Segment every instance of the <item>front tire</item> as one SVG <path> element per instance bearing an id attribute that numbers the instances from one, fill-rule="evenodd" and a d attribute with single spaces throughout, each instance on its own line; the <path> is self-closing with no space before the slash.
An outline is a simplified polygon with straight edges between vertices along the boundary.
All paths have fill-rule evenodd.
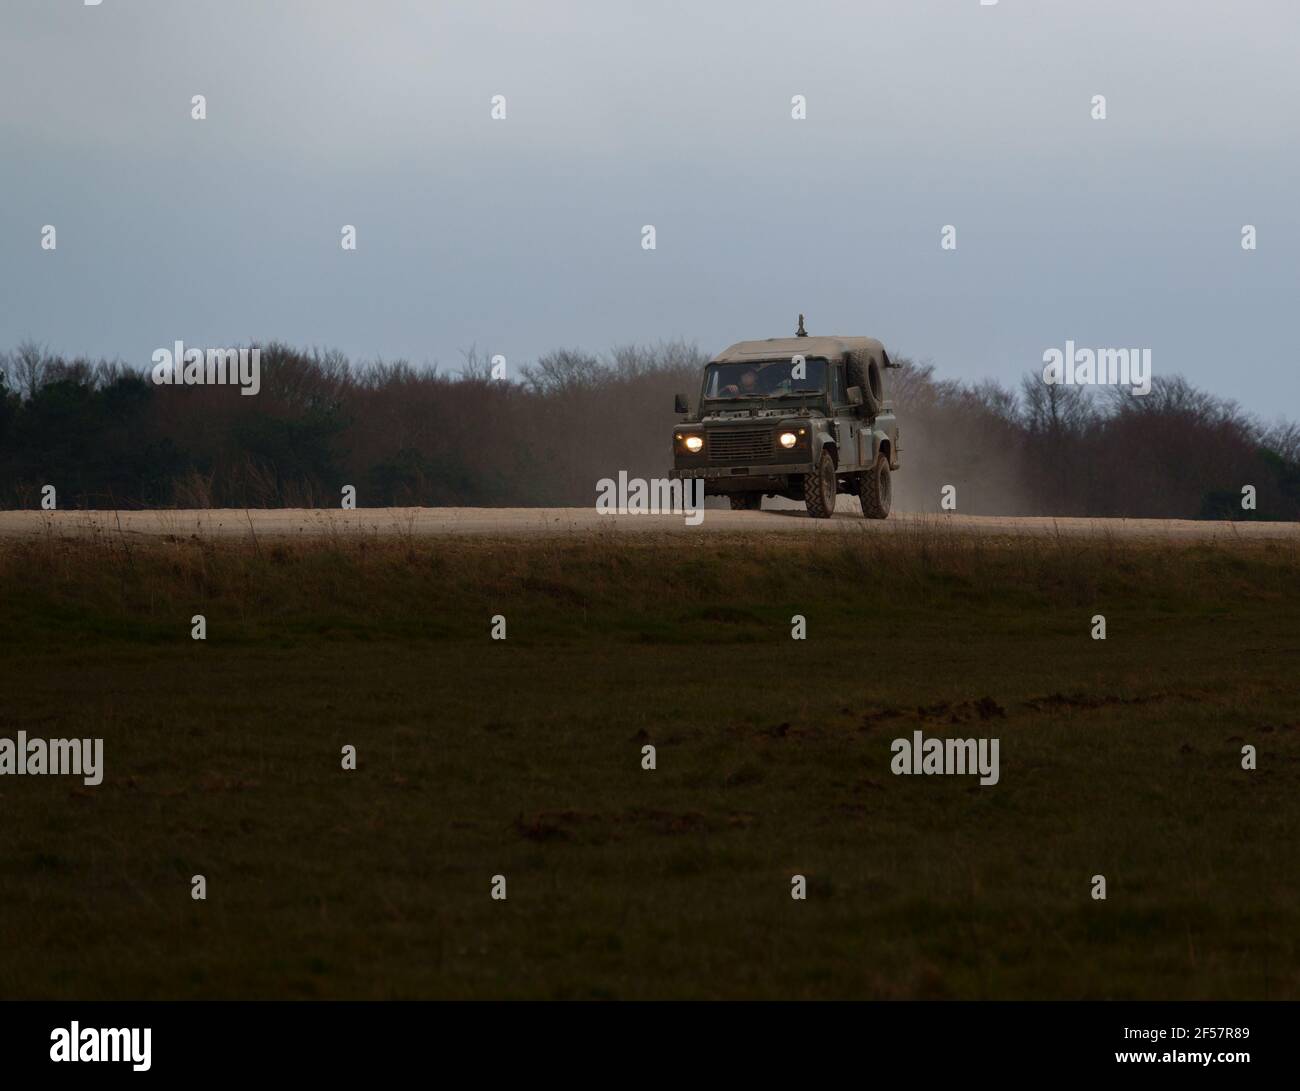
<path id="1" fill-rule="evenodd" d="M 867 518 L 882 519 L 887 518 L 891 510 L 892 498 L 892 488 L 888 457 L 882 453 L 878 458 L 874 467 L 859 476 L 859 497 L 863 514 Z"/>
<path id="2" fill-rule="evenodd" d="M 837 486 L 834 462 L 829 452 L 823 451 L 815 472 L 804 477 L 804 499 L 809 516 L 816 518 L 830 518 L 835 508 Z"/>

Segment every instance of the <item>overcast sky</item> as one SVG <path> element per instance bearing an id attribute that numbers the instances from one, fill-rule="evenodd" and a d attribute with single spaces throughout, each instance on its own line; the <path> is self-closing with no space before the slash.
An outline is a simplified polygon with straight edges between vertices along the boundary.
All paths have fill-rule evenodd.
<path id="1" fill-rule="evenodd" d="M 512 368 L 550 349 L 686 338 L 712 353 L 736 340 L 790 334 L 801 310 L 811 332 L 877 335 L 892 352 L 932 361 L 943 376 L 1016 382 L 1053 345 L 1151 348 L 1155 375 L 1177 372 L 1266 416 L 1300 416 L 1295 317 L 1300 301 L 1300 2 L 1286 0 L 943 0 L 584 2 L 457 0 L 188 0 L 0 0 L 0 349 L 31 337 L 64 354 L 119 357 L 144 368 L 160 345 L 216 346 L 270 339 L 458 369 L 463 348 L 505 354 Z M 1241 225 L 1257 225 L 1258 251 L 1242 251 Z M 340 249 L 341 225 L 357 226 L 357 252 Z M 57 251 L 41 251 L 42 225 L 56 225 Z M 206 95 L 208 120 L 191 120 L 192 95 Z M 943 225 L 956 225 L 957 251 L 940 249 Z M 790 119 L 793 95 L 807 96 L 807 120 Z M 1091 119 L 1092 95 L 1106 95 L 1108 119 Z M 506 96 L 507 120 L 491 120 L 491 97 Z M 643 224 L 657 228 L 657 250 L 641 249 Z"/>

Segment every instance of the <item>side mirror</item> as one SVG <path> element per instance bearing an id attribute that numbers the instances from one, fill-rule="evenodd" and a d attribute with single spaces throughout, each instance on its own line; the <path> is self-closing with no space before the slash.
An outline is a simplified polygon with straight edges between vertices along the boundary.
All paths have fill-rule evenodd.
<path id="1" fill-rule="evenodd" d="M 863 397 L 861 388 L 857 386 L 850 386 L 847 391 L 849 402 L 855 406 L 861 406 L 863 403 Z"/>
<path id="2" fill-rule="evenodd" d="M 676 394 L 674 400 L 674 412 L 683 415 L 689 414 L 689 407 L 685 396 L 681 394 Z"/>

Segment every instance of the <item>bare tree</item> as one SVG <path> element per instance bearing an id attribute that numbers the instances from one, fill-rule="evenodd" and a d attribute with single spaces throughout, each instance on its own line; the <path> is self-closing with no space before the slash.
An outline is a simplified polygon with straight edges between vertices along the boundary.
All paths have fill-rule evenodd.
<path id="1" fill-rule="evenodd" d="M 14 385 L 20 394 L 30 399 L 38 393 L 47 380 L 47 372 L 55 361 L 47 352 L 45 347 L 27 339 L 20 343 L 13 353 L 7 354 L 10 365 L 5 371 L 12 369 Z"/>

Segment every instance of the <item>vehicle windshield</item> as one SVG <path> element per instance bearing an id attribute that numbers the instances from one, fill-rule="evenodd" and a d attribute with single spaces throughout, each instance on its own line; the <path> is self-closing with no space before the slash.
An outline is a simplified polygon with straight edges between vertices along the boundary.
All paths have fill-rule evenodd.
<path id="1" fill-rule="evenodd" d="M 704 394 L 705 399 L 720 400 L 750 398 L 777 398 L 789 395 L 825 393 L 827 362 L 821 358 L 809 358 L 803 361 L 801 375 L 795 375 L 796 363 L 790 360 L 711 364 L 706 367 Z"/>

